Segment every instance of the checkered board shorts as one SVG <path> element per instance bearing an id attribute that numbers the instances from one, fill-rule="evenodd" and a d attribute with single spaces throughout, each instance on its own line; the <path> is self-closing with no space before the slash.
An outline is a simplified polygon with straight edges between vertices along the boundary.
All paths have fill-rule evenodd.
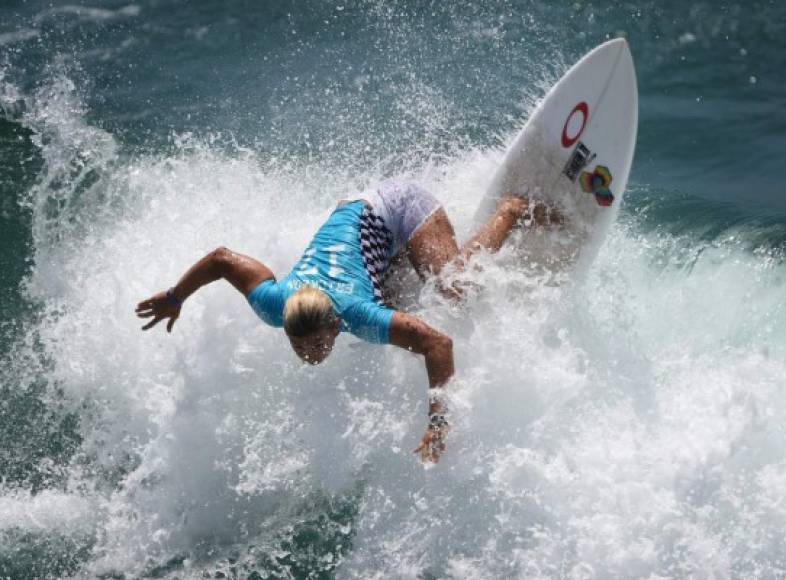
<path id="1" fill-rule="evenodd" d="M 381 304 L 383 300 L 383 286 L 390 262 L 393 242 L 393 234 L 386 226 L 385 221 L 366 205 L 361 216 L 359 232 L 361 248 L 365 268 L 372 283 L 375 302 Z"/>

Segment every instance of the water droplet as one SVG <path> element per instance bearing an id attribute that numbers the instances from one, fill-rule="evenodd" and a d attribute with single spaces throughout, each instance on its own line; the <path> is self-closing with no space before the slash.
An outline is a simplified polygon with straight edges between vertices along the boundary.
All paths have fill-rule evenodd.
<path id="1" fill-rule="evenodd" d="M 683 34 L 678 38 L 678 43 L 682 45 L 690 44 L 696 41 L 696 37 L 692 32 L 687 32 Z"/>

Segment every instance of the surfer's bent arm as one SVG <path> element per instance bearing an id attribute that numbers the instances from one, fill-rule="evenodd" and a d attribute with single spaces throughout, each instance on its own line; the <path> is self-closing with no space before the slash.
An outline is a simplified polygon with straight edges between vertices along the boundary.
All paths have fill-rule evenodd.
<path id="1" fill-rule="evenodd" d="M 234 252 L 224 247 L 219 247 L 198 261 L 186 272 L 172 289 L 176 299 L 182 302 L 203 286 L 219 279 L 225 279 L 240 292 L 246 296 L 263 281 L 274 278 L 272 271 L 262 263 L 248 256 Z"/>
<path id="2" fill-rule="evenodd" d="M 400 312 L 395 312 L 392 318 L 389 333 L 389 343 L 416 353 L 424 355 L 430 388 L 443 387 L 454 374 L 453 347 L 451 338 L 437 331 L 415 316 Z M 439 414 L 443 412 L 442 404 L 438 398 L 431 398 L 429 406 L 429 415 Z"/>
<path id="3" fill-rule="evenodd" d="M 426 323 L 414 316 L 395 311 L 392 318 L 389 333 L 389 343 L 423 355 L 424 354 L 430 389 L 442 387 L 448 382 L 454 373 L 452 339 L 430 327 Z M 446 448 L 445 442 L 449 426 L 444 416 L 446 411 L 443 401 L 440 397 L 429 397 L 429 422 L 419 444 L 414 452 L 419 454 L 423 463 L 436 463 Z"/>
<path id="4" fill-rule="evenodd" d="M 205 256 L 193 265 L 180 279 L 175 286 L 166 291 L 160 292 L 136 305 L 136 313 L 141 318 L 153 318 L 143 329 L 148 330 L 162 320 L 169 319 L 166 330 L 170 332 L 177 319 L 183 302 L 201 287 L 219 279 L 225 279 L 245 296 L 266 280 L 275 278 L 268 267 L 253 258 L 234 252 L 224 247 L 220 247 Z"/>

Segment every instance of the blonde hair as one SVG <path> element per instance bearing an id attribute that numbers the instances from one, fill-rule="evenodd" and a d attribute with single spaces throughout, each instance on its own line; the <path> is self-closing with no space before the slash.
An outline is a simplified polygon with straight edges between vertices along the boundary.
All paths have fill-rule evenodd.
<path id="1" fill-rule="evenodd" d="M 285 331 L 289 336 L 301 337 L 331 326 L 336 322 L 337 318 L 333 311 L 332 302 L 325 293 L 310 285 L 303 285 L 291 296 L 286 301 L 283 314 Z"/>

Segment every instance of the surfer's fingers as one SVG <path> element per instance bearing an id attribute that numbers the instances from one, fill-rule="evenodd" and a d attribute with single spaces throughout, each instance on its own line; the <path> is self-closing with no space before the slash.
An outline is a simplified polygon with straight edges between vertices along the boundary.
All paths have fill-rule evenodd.
<path id="1" fill-rule="evenodd" d="M 419 453 L 422 461 L 427 461 L 431 453 L 432 433 L 428 430 L 423 436 L 420 443 L 412 453 Z"/>
<path id="2" fill-rule="evenodd" d="M 139 318 L 147 318 L 152 316 L 156 313 L 152 310 L 147 310 L 145 311 L 137 311 L 136 313 Z"/>
<path id="3" fill-rule="evenodd" d="M 144 326 L 143 325 L 142 330 L 147 330 L 151 328 L 156 325 L 156 324 L 162 320 L 162 316 L 156 316 L 153 320 Z"/>
<path id="4" fill-rule="evenodd" d="M 170 333 L 178 317 L 176 316 L 172 316 L 168 322 L 167 325 L 167 332 Z"/>

